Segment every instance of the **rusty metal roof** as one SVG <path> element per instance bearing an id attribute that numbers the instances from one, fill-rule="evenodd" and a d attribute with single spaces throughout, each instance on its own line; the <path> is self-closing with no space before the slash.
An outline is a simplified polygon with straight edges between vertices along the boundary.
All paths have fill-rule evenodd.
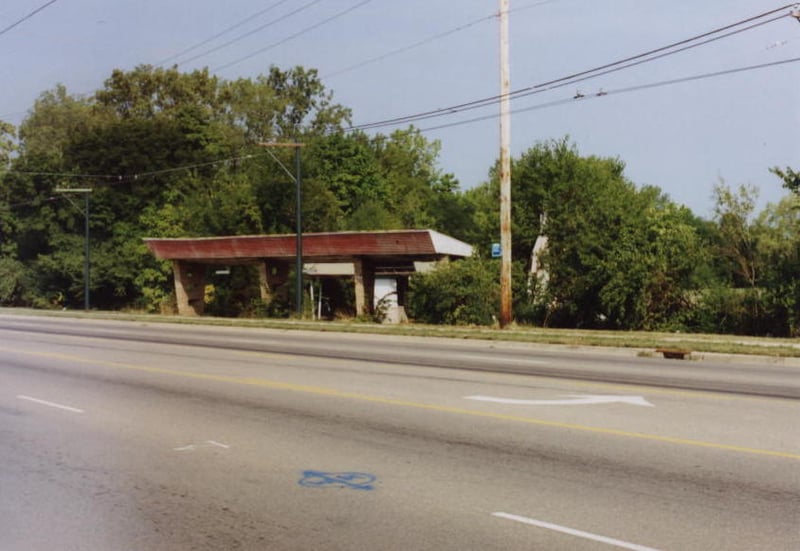
<path id="1" fill-rule="evenodd" d="M 472 246 L 433 230 L 397 230 L 391 231 L 304 233 L 302 242 L 303 258 L 308 261 L 325 262 L 347 261 L 357 257 L 378 260 L 396 259 L 413 260 L 433 260 L 445 257 L 463 257 L 472 255 Z M 264 258 L 283 259 L 295 258 L 296 234 L 268 235 L 162 239 L 145 237 L 144 241 L 158 259 L 237 263 Z"/>

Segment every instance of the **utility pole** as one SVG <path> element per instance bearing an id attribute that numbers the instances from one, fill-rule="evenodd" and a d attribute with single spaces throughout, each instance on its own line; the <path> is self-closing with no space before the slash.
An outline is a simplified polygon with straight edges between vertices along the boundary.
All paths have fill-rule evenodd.
<path id="1" fill-rule="evenodd" d="M 302 224 L 302 192 L 301 161 L 300 150 L 306 144 L 295 142 L 264 142 L 257 145 L 267 148 L 277 147 L 288 148 L 294 148 L 295 156 L 295 171 L 294 175 L 273 154 L 273 158 L 289 176 L 295 182 L 296 192 L 296 312 L 299 318 L 303 316 L 303 253 Z"/>
<path id="2" fill-rule="evenodd" d="M 57 193 L 79 193 L 84 195 L 84 207 L 83 211 L 84 217 L 84 231 L 85 235 L 84 244 L 84 308 L 87 312 L 90 308 L 90 291 L 89 286 L 90 274 L 89 225 L 90 210 L 89 209 L 89 196 L 93 189 L 87 188 L 57 188 L 53 191 Z"/>
<path id="3" fill-rule="evenodd" d="M 509 0 L 499 0 L 500 42 L 500 217 L 501 247 L 501 300 L 499 322 L 501 328 L 505 327 L 512 321 L 511 266 L 511 179 L 510 146 L 511 137 L 510 126 L 510 83 L 508 22 Z"/>

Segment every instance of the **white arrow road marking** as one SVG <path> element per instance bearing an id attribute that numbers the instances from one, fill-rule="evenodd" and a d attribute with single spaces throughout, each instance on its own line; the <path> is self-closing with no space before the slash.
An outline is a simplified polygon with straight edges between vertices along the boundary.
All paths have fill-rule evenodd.
<path id="1" fill-rule="evenodd" d="M 494 512 L 492 516 L 506 519 L 541 528 L 547 529 L 598 542 L 621 548 L 637 551 L 659 551 L 653 548 L 631 543 L 616 539 L 571 528 L 512 514 L 501 512 Z"/>
<path id="2" fill-rule="evenodd" d="M 76 413 L 84 413 L 84 410 L 60 404 L 52 402 L 23 395 L 17 395 L 18 399 L 24 400 L 47 406 L 64 410 Z"/>
<path id="3" fill-rule="evenodd" d="M 642 396 L 622 396 L 600 395 L 565 395 L 570 398 L 557 400 L 534 400 L 503 398 L 497 397 L 476 395 L 474 396 L 466 396 L 465 399 L 480 401 L 499 403 L 517 405 L 579 405 L 594 404 L 623 403 L 640 406 L 655 407 Z"/>
<path id="4" fill-rule="evenodd" d="M 173 448 L 174 451 L 192 451 L 198 448 L 203 447 L 218 447 L 226 449 L 230 449 L 230 446 L 213 440 L 209 440 L 201 444 L 191 444 L 186 446 Z"/>

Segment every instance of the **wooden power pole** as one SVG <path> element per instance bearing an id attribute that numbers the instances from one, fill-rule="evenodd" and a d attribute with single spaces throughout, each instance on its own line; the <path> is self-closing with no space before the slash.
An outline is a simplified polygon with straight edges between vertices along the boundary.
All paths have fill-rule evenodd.
<path id="1" fill-rule="evenodd" d="M 510 124 L 510 81 L 508 23 L 509 0 L 499 0 L 500 9 L 499 14 L 500 30 L 500 206 L 501 258 L 501 300 L 499 321 L 500 327 L 505 327 L 512 321 L 511 267 L 512 262 L 511 229 L 511 177 L 510 144 L 511 139 Z"/>

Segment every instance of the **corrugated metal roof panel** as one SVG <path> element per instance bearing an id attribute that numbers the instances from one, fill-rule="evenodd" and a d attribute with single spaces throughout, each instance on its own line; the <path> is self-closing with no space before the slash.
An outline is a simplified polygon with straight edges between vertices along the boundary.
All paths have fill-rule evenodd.
<path id="1" fill-rule="evenodd" d="M 446 256 L 468 256 L 472 250 L 469 245 L 431 230 L 399 230 L 395 231 L 367 232 L 303 233 L 303 257 L 309 260 L 328 260 L 358 257 L 404 257 L 427 258 Z M 159 259 L 202 260 L 230 260 L 250 258 L 295 258 L 296 235 L 284 235 L 235 236 L 221 237 L 164 239 L 150 238 L 144 240 L 152 251 Z"/>

